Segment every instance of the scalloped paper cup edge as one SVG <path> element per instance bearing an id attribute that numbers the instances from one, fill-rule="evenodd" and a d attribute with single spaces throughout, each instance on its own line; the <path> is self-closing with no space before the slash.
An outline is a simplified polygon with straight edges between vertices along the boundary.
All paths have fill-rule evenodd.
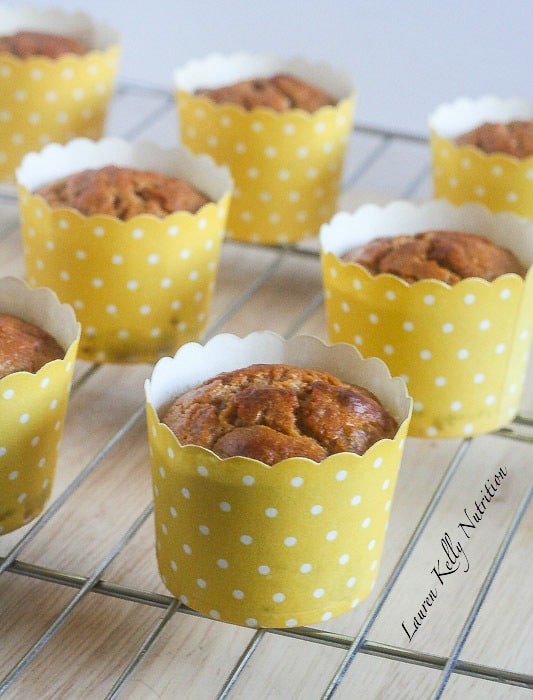
<path id="1" fill-rule="evenodd" d="M 116 137 L 108 137 L 95 142 L 84 137 L 74 139 L 64 145 L 55 143 L 47 145 L 39 152 L 31 152 L 25 156 L 16 172 L 17 182 L 30 192 L 54 180 L 88 168 L 98 168 L 111 164 L 119 166 L 153 170 L 168 175 L 182 178 L 205 193 L 214 201 L 218 201 L 233 188 L 233 182 L 227 167 L 216 165 L 213 159 L 206 154 L 196 155 L 184 146 L 165 148 L 153 142 L 147 141 L 132 143 Z"/>
<path id="2" fill-rule="evenodd" d="M 341 212 L 335 215 L 330 222 L 321 227 L 319 237 L 321 249 L 325 253 L 330 252 L 339 257 L 355 246 L 363 245 L 378 236 L 391 237 L 400 233 L 413 234 L 424 230 L 440 228 L 463 231 L 484 235 L 495 243 L 511 250 L 528 269 L 530 275 L 533 264 L 533 222 L 508 212 L 493 213 L 486 206 L 476 203 L 454 205 L 444 200 L 436 199 L 420 204 L 415 204 L 405 200 L 397 200 L 384 206 L 366 204 L 356 209 L 353 213 Z M 444 282 L 432 281 L 446 286 Z"/>
<path id="3" fill-rule="evenodd" d="M 398 429 L 410 418 L 411 402 L 405 383 L 398 377 L 392 377 L 385 363 L 377 358 L 364 359 L 355 347 L 347 343 L 327 344 L 315 336 L 296 336 L 288 340 L 271 331 L 257 331 L 242 338 L 232 334 L 220 334 L 215 336 L 204 345 L 197 343 L 188 343 L 182 346 L 173 357 L 163 358 L 156 363 L 151 378 L 145 381 L 146 400 L 155 410 L 158 415 L 178 396 L 205 380 L 222 372 L 240 368 L 257 363 L 282 363 L 312 369 L 328 371 L 344 381 L 363 386 L 375 394 L 398 423 Z"/>
<path id="4" fill-rule="evenodd" d="M 533 119 L 533 102 L 524 98 L 511 98 L 505 99 L 492 95 L 486 95 L 477 99 L 462 97 L 452 102 L 440 104 L 429 117 L 429 126 L 437 135 L 451 140 L 485 122 L 506 122 L 518 119 Z"/>
<path id="5" fill-rule="evenodd" d="M 278 72 L 289 72 L 326 90 L 340 101 L 354 95 L 355 91 L 354 83 L 348 73 L 334 68 L 326 62 L 312 63 L 300 57 L 284 58 L 271 55 L 263 55 L 241 52 L 227 55 L 216 53 L 209 54 L 203 59 L 191 60 L 174 71 L 174 85 L 176 89 L 191 93 L 201 87 L 216 87 L 242 80 L 262 76 L 272 75 Z"/>
<path id="6" fill-rule="evenodd" d="M 44 31 L 68 35 L 84 42 L 93 51 L 104 51 L 120 43 L 120 34 L 107 24 L 94 21 L 87 13 L 79 11 L 67 11 L 57 7 L 45 8 L 29 7 L 12 8 L 0 5 L 0 24 L 3 34 L 13 33 L 21 29 Z"/>
<path id="7" fill-rule="evenodd" d="M 28 322 L 36 325 L 53 336 L 66 352 L 75 340 L 79 338 L 81 327 L 77 320 L 73 309 L 69 304 L 61 303 L 55 293 L 50 288 L 42 287 L 34 289 L 29 287 L 25 281 L 13 276 L 0 278 L 0 311 L 19 317 Z"/>
<path id="8" fill-rule="evenodd" d="M 193 609 L 228 622 L 255 627 L 285 627 L 317 623 L 327 611 L 330 617 L 346 612 L 367 596 L 375 582 L 397 476 L 413 404 L 402 379 L 392 378 L 385 364 L 375 358 L 364 360 L 353 346 L 343 343 L 329 345 L 314 336 L 297 336 L 289 340 L 269 331 L 258 331 L 243 338 L 229 334 L 219 334 L 203 345 L 192 343 L 182 346 L 175 356 L 159 360 L 145 386 L 153 486 L 157 561 L 163 581 L 170 591 Z M 399 426 L 394 438 L 379 440 L 362 455 L 346 452 L 331 455 L 318 464 L 308 459 L 296 457 L 286 459 L 269 466 L 260 461 L 244 457 L 221 458 L 199 445 L 181 446 L 174 434 L 159 420 L 158 413 L 178 394 L 219 372 L 257 363 L 283 363 L 328 371 L 341 379 L 362 385 L 373 391 L 398 421 Z M 319 556 L 321 537 L 306 539 L 303 532 L 309 516 L 307 502 L 311 492 L 320 500 L 336 472 L 345 508 L 339 515 L 338 501 L 333 496 L 335 535 L 347 538 L 341 559 L 352 560 L 351 572 L 336 570 L 339 559 L 330 552 L 317 573 L 318 579 L 331 581 L 331 591 L 317 602 L 312 590 L 315 583 L 305 583 L 309 590 L 301 591 L 298 583 L 303 570 L 292 570 L 292 553 L 285 546 L 276 546 L 276 537 L 264 547 L 260 544 L 249 560 L 245 554 L 235 568 L 238 580 L 246 580 L 244 607 L 234 602 L 227 579 L 220 578 L 220 570 L 208 551 L 220 550 L 229 561 L 239 554 L 245 538 L 235 539 L 234 534 L 241 525 L 236 524 L 220 529 L 218 501 L 222 511 L 235 510 L 237 522 L 243 513 L 252 541 L 260 543 L 269 529 L 260 516 L 265 505 L 274 504 L 280 512 L 281 528 L 288 526 L 312 562 Z M 201 523 L 207 522 L 212 538 L 204 556 L 204 529 L 196 527 L 194 510 L 183 511 L 180 532 L 192 528 L 184 554 L 199 551 L 195 561 L 180 562 L 182 548 L 172 529 L 166 525 L 166 514 L 176 512 L 173 497 L 189 497 L 189 487 L 200 499 Z M 373 523 L 372 542 L 362 544 L 357 534 L 351 509 L 356 504 L 350 479 L 357 483 L 358 498 L 367 504 L 362 529 Z M 283 485 L 286 475 L 295 473 L 312 490 L 289 508 L 286 500 L 293 498 Z M 261 565 L 267 561 L 272 570 L 272 581 L 256 580 L 254 556 Z M 202 579 L 179 573 L 184 563 L 200 567 Z M 209 581 L 205 595 L 196 595 L 205 577 Z M 349 590 L 358 579 L 361 587 L 355 599 Z M 250 493 L 249 480 L 258 484 L 258 493 Z M 387 479 L 377 468 L 387 463 Z M 349 479 L 344 487 L 340 485 L 346 475 Z"/>

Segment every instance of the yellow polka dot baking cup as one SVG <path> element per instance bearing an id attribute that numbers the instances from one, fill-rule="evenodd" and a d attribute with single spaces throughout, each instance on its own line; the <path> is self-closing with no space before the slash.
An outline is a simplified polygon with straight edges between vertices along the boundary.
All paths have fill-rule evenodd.
<path id="1" fill-rule="evenodd" d="M 298 337 L 287 341 L 269 332 L 256 332 L 242 339 L 232 335 L 218 335 L 205 345 L 187 344 L 172 358 L 160 360 L 146 384 L 148 431 L 152 464 L 157 560 L 166 587 L 186 605 L 212 618 L 250 627 L 290 627 L 320 622 L 350 610 L 368 595 L 376 580 L 400 462 L 411 411 L 411 401 L 400 378 L 392 379 L 385 365 L 377 359 L 363 360 L 356 349 L 344 343 L 329 347 L 314 337 Z M 345 380 L 372 389 L 400 424 L 395 438 L 378 441 L 362 456 L 344 452 L 328 457 L 320 464 L 304 458 L 291 458 L 270 466 L 254 459 L 238 457 L 222 459 L 200 446 L 181 446 L 173 434 L 158 418 L 173 398 L 212 375 L 258 362 L 285 363 L 330 371 Z"/>
<path id="2" fill-rule="evenodd" d="M 341 213 L 321 229 L 320 239 L 326 311 L 330 341 L 352 342 L 364 355 L 380 357 L 389 366 L 391 373 L 404 377 L 414 402 L 410 435 L 422 437 L 465 437 L 495 430 L 513 419 L 518 411 L 533 329 L 533 225 L 525 219 L 506 213 L 494 214 L 481 205 L 469 204 L 457 207 L 441 199 L 418 206 L 405 202 L 395 202 L 383 208 L 366 204 L 353 214 Z M 529 270 L 525 280 L 515 274 L 505 274 L 490 283 L 478 278 L 465 279 L 453 286 L 434 280 L 424 280 L 410 284 L 391 274 L 371 275 L 362 265 L 342 261 L 343 253 L 376 237 L 415 233 L 429 229 L 449 229 L 481 234 L 514 252 Z"/>
<path id="3" fill-rule="evenodd" d="M 533 102 L 519 99 L 503 100 L 493 97 L 485 97 L 478 100 L 462 99 L 440 106 L 430 118 L 430 138 L 433 164 L 432 168 L 435 198 L 445 198 L 455 204 L 478 202 L 495 212 L 507 211 L 533 219 L 533 155 L 522 159 L 501 153 L 486 153 L 476 146 L 459 146 L 454 142 L 457 137 L 486 122 L 505 123 L 514 120 L 533 120 Z"/>
<path id="4" fill-rule="evenodd" d="M 31 290 L 22 280 L 12 277 L 0 278 L 0 312 L 16 316 L 36 325 L 50 333 L 65 350 L 65 358 L 46 363 L 37 373 L 15 372 L 0 379 L 0 536 L 23 526 L 40 514 L 50 496 L 53 484 L 59 446 L 62 434 L 80 331 L 71 307 L 59 304 L 57 297 L 48 289 Z"/>
<path id="5" fill-rule="evenodd" d="M 65 143 L 77 135 L 95 139 L 100 138 L 103 132 L 108 104 L 113 93 L 120 52 L 118 35 L 108 27 L 93 22 L 83 13 L 68 13 L 57 10 L 13 9 L 2 7 L 0 11 L 0 24 L 3 34 L 10 34 L 23 29 L 29 29 L 71 36 L 85 42 L 91 49 L 82 56 L 70 54 L 54 59 L 39 56 L 22 59 L 7 53 L 0 53 L 0 181 L 14 181 L 16 168 L 26 153 L 40 149 L 49 142 Z"/>
<path id="6" fill-rule="evenodd" d="M 231 189 L 231 179 L 226 169 L 217 167 L 208 156 L 195 156 L 184 148 L 164 149 L 150 143 L 129 144 L 118 139 L 107 139 L 97 142 L 77 138 L 65 146 L 51 144 L 40 153 L 27 155 L 17 173 L 19 188 L 24 254 L 27 278 L 30 284 L 53 288 L 61 300 L 73 306 L 82 325 L 79 358 L 100 362 L 150 362 L 175 351 L 182 343 L 200 339 L 206 328 L 224 234 Z M 32 194 L 40 185 L 72 172 L 111 164 L 159 171 L 185 178 L 213 200 L 195 213 L 176 212 L 163 218 L 147 215 L 135 216 L 126 221 L 107 215 L 85 216 L 70 208 L 51 209 L 42 197 Z"/>
<path id="7" fill-rule="evenodd" d="M 298 59 L 284 60 L 267 57 L 236 54 L 228 57 L 213 55 L 202 61 L 193 61 L 175 73 L 176 97 L 182 141 L 196 153 L 209 153 L 216 161 L 229 166 L 236 185 L 229 216 L 228 236 L 235 239 L 264 244 L 292 244 L 304 238 L 317 235 L 320 225 L 331 217 L 336 210 L 346 145 L 352 126 L 355 97 L 353 85 L 346 77 L 323 64 L 312 65 Z M 270 75 L 278 72 L 288 72 L 308 80 L 325 89 L 338 99 L 336 106 L 326 106 L 311 114 L 296 108 L 280 114 L 263 107 L 248 111 L 234 104 L 217 104 L 207 98 L 195 95 L 196 88 L 228 84 L 240 79 Z"/>

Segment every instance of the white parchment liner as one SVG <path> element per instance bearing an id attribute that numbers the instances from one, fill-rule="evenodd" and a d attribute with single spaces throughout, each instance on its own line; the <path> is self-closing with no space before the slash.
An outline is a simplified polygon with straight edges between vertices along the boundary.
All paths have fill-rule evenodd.
<path id="1" fill-rule="evenodd" d="M 230 334 L 216 336 L 204 346 L 193 343 L 183 346 L 173 358 L 160 359 L 146 385 L 148 431 L 151 457 L 158 566 L 165 585 L 185 604 L 216 619 L 254 627 L 291 627 L 328 619 L 354 607 L 370 592 L 377 576 L 396 481 L 411 412 L 411 401 L 400 378 L 392 379 L 384 363 L 375 359 L 363 360 L 354 347 L 344 344 L 329 346 L 309 335 L 286 340 L 271 332 L 255 332 L 242 339 Z M 344 452 L 329 456 L 319 463 L 298 456 L 270 465 L 240 456 L 222 459 L 209 450 L 195 445 L 182 446 L 158 417 L 173 398 L 212 375 L 255 363 L 282 363 L 327 371 L 346 381 L 365 386 L 375 393 L 398 422 L 399 427 L 393 439 L 379 440 L 362 455 Z"/>
<path id="2" fill-rule="evenodd" d="M 232 188 L 232 180 L 227 169 L 219 166 L 207 155 L 193 155 L 186 147 L 164 148 L 152 142 L 130 143 L 122 139 L 108 138 L 96 141 L 79 137 L 65 145 L 51 144 L 38 153 L 27 154 L 17 172 L 26 273 L 30 285 L 52 287 L 61 299 L 73 305 L 84 328 L 78 356 L 91 361 L 108 362 L 150 362 L 174 352 L 182 343 L 201 338 L 208 319 Z M 71 207 L 51 208 L 35 191 L 39 186 L 76 172 L 112 164 L 157 172 L 182 178 L 206 194 L 210 201 L 194 213 L 179 210 L 162 217 L 143 213 L 124 220 L 105 214 L 84 215 Z"/>
<path id="3" fill-rule="evenodd" d="M 192 92 L 202 87 L 209 88 L 219 87 L 242 80 L 273 75 L 279 72 L 290 73 L 322 88 L 339 100 L 349 97 L 354 91 L 353 81 L 348 73 L 336 69 L 324 62 L 312 63 L 300 57 L 285 58 L 272 55 L 260 55 L 241 52 L 227 55 L 216 53 L 211 54 L 202 59 L 192 60 L 174 71 L 174 84 L 177 89 Z"/>
<path id="4" fill-rule="evenodd" d="M 437 107 L 435 111 L 429 116 L 429 126 L 440 136 L 449 139 L 454 139 L 460 135 L 486 122 L 503 123 L 515 120 L 526 120 L 533 119 L 533 101 L 518 97 L 504 99 L 493 95 L 487 95 L 476 99 L 463 97 L 449 103 L 445 103 Z"/>
<path id="5" fill-rule="evenodd" d="M 2 35 L 8 35 L 23 30 L 39 31 L 65 35 L 80 40 L 92 50 L 104 50 L 120 42 L 120 34 L 105 23 L 97 22 L 84 12 L 78 11 L 69 11 L 56 7 L 45 8 L 31 7 L 11 7 L 0 5 L 0 30 Z"/>

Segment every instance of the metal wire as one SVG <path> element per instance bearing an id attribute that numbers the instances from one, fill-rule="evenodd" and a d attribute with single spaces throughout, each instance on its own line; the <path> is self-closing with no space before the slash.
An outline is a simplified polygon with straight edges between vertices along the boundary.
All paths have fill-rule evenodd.
<path id="1" fill-rule="evenodd" d="M 140 528 L 152 512 L 152 506 L 150 503 L 119 541 L 115 545 L 89 578 L 85 582 L 76 595 L 37 641 L 24 655 L 0 682 L 0 695 L 4 694 L 17 677 L 34 659 L 63 625 L 76 607 L 94 586 L 103 572 L 119 554 Z"/>
<path id="2" fill-rule="evenodd" d="M 457 663 L 460 653 L 476 619 L 477 615 L 507 551 L 513 537 L 530 502 L 533 491 L 533 487 L 530 487 L 518 508 L 487 574 L 474 603 L 455 644 L 447 663 L 441 674 L 440 681 L 434 695 L 434 700 L 439 700 L 442 696 L 447 683 Z"/>
<path id="3" fill-rule="evenodd" d="M 519 506 L 481 587 L 450 655 L 444 657 L 385 644 L 367 639 L 372 627 L 468 449 L 472 439 L 463 440 L 449 464 L 404 550 L 356 636 L 352 637 L 310 628 L 259 630 L 255 633 L 221 687 L 217 699 L 222 700 L 228 698 L 243 672 L 267 636 L 287 636 L 302 642 L 325 645 L 345 650 L 345 656 L 323 694 L 323 700 L 331 698 L 343 681 L 356 655 L 360 653 L 439 670 L 441 674 L 434 696 L 435 700 L 441 697 L 452 674 L 459 674 L 507 685 L 533 689 L 533 675 L 463 661 L 459 657 L 483 602 L 510 545 L 531 497 L 530 491 Z M 77 593 L 37 641 L 0 681 L 1 696 L 24 671 L 66 621 L 78 604 L 89 594 L 99 594 L 163 609 L 163 613 L 115 681 L 107 696 L 109 700 L 117 698 L 148 654 L 153 651 L 164 628 L 174 615 L 181 614 L 203 617 L 171 596 L 120 585 L 100 578 L 106 569 L 151 515 L 153 506 L 148 505 L 88 577 L 57 571 L 18 560 L 26 546 L 57 513 L 87 478 L 137 423 L 145 409 L 141 405 L 49 507 L 5 557 L 0 557 L 0 575 L 6 572 L 77 589 Z M 293 247 L 271 246 L 277 255 L 247 289 L 213 323 L 206 337 L 213 335 L 273 276 L 286 256 L 305 256 L 318 259 L 318 252 L 302 245 Z M 153 108 L 126 131 L 125 138 L 133 138 L 139 135 L 156 120 L 174 110 L 173 98 L 167 91 L 138 84 L 122 84 L 117 91 L 118 99 L 131 95 L 148 96 L 157 100 Z M 359 125 L 357 131 L 379 137 L 379 142 L 345 181 L 345 188 L 353 187 L 365 173 L 385 155 L 393 143 L 400 141 L 426 143 L 425 139 L 408 134 L 392 132 Z M 493 433 L 500 438 L 533 442 L 533 411 L 519 413 L 511 425 Z M 288 327 L 285 336 L 292 336 L 322 304 L 322 294 L 318 292 Z M 410 197 L 428 176 L 428 166 L 424 165 L 404 188 L 403 197 Z M 93 365 L 73 384 L 73 392 L 78 391 L 92 375 L 99 371 L 99 365 Z M 0 202 L 12 203 L 17 200 L 15 191 L 4 188 L 0 192 Z M 0 231 L 0 238 L 13 230 L 18 222 L 7 219 Z"/>
<path id="4" fill-rule="evenodd" d="M 391 590 L 404 568 L 411 554 L 454 474 L 471 443 L 471 439 L 465 439 L 460 446 L 426 508 L 417 526 L 384 587 L 355 639 L 354 639 L 348 652 L 322 697 L 326 700 L 332 697 L 340 685 L 356 655 L 366 640 L 367 635 L 378 616 Z"/>
<path id="5" fill-rule="evenodd" d="M 205 616 L 181 604 L 178 606 L 179 601 L 172 596 L 134 588 L 100 579 L 92 588 L 90 592 L 125 601 L 163 609 L 168 611 L 175 602 L 174 612 L 200 618 Z M 367 640 L 361 646 L 359 653 L 439 670 L 444 670 L 449 658 L 420 651 L 416 651 L 388 644 Z M 465 661 L 458 660 L 453 672 L 479 679 L 495 681 L 509 685 L 533 689 L 533 677 L 527 674 Z M 353 642 L 353 637 L 312 628 L 310 627 L 261 630 L 269 635 L 289 637 L 301 641 L 349 651 Z M 66 573 L 16 560 L 8 569 L 11 573 L 58 585 L 80 589 L 87 582 L 87 577 Z M 137 654 L 133 656 L 128 667 L 132 666 L 136 668 L 149 650 L 144 641 Z M 147 636 L 153 646 L 153 631 L 159 632 L 160 621 Z M 233 687 L 237 679 L 230 675 L 226 680 Z M 123 672 L 120 677 L 122 686 L 126 682 L 127 678 Z M 114 687 L 116 693 L 118 683 Z M 249 659 L 250 653 L 245 655 Z"/>

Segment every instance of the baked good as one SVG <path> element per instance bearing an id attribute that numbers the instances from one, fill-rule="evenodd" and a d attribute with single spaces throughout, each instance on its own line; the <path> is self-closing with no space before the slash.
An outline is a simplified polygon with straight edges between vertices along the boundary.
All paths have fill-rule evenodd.
<path id="1" fill-rule="evenodd" d="M 531 120 L 516 120 L 505 123 L 486 122 L 456 138 L 456 144 L 460 146 L 473 145 L 487 153 L 504 153 L 519 158 L 525 158 L 533 155 L 533 119 Z"/>
<path id="2" fill-rule="evenodd" d="M 105 214 L 124 220 L 140 214 L 151 214 L 157 217 L 164 217 L 176 211 L 188 211 L 193 213 L 210 200 L 202 193 L 182 179 L 147 170 L 110 165 L 97 169 L 89 169 L 74 173 L 43 186 L 36 191 L 52 208 L 67 207 L 74 208 L 84 215 Z"/>
<path id="3" fill-rule="evenodd" d="M 178 397 L 164 415 L 163 421 L 174 433 L 182 445 L 193 444 L 208 448 L 222 458 L 240 455 L 257 459 L 269 465 L 290 457 L 305 457 L 318 462 L 332 454 L 345 451 L 362 454 L 373 444 L 383 438 L 393 438 L 398 425 L 373 394 L 364 388 L 343 382 L 327 372 L 307 369 L 283 364 L 256 364 L 247 367 L 219 374 Z"/>
<path id="4" fill-rule="evenodd" d="M 0 312 L 0 379 L 15 372 L 24 371 L 35 373 L 45 364 L 53 360 L 64 358 L 65 352 L 52 336 L 37 326 L 10 314 Z"/>
<path id="5" fill-rule="evenodd" d="M 204 88 L 198 89 L 195 94 L 205 96 L 217 103 L 232 103 L 237 104 L 247 110 L 259 107 L 267 107 L 277 112 L 281 112 L 296 108 L 309 112 L 313 112 L 326 105 L 334 105 L 337 101 L 324 90 L 298 77 L 285 73 L 281 73 L 268 77 L 262 77 L 239 81 L 230 85 L 210 89 Z"/>
<path id="6" fill-rule="evenodd" d="M 356 262 L 367 268 L 372 274 L 387 273 L 396 275 L 408 282 L 413 282 L 423 279 L 437 279 L 452 285 L 465 278 L 477 277 L 490 281 L 505 273 L 516 273 L 524 278 L 526 270 L 511 251 L 497 245 L 482 235 L 450 230 L 428 230 L 411 235 L 397 235 L 389 238 L 379 237 L 362 246 L 348 251 L 342 259 L 349 262 Z"/>
<path id="7" fill-rule="evenodd" d="M 19 58 L 24 59 L 34 56 L 42 56 L 54 59 L 68 53 L 78 55 L 82 55 L 88 52 L 88 47 L 82 42 L 72 37 L 56 34 L 44 32 L 25 30 L 8 35 L 0 36 L 0 53 L 9 53 Z"/>

